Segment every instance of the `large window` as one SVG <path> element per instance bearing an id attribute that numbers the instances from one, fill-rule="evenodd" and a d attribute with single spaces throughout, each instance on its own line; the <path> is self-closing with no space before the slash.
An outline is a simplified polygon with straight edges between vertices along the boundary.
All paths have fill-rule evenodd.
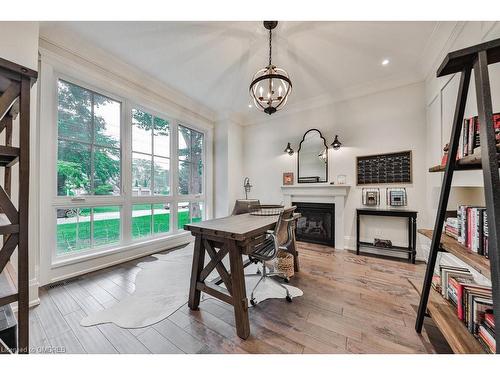
<path id="1" fill-rule="evenodd" d="M 120 133 L 121 103 L 102 95 L 65 81 L 59 79 L 58 84 L 58 149 L 57 172 L 57 196 L 104 195 L 120 195 L 121 185 L 120 150 L 121 150 Z"/>
<path id="2" fill-rule="evenodd" d="M 115 248 L 180 231 L 186 223 L 201 221 L 205 216 L 205 189 L 204 174 L 205 143 L 204 133 L 154 112 L 143 109 L 125 100 L 118 100 L 72 83 L 67 80 L 58 80 L 58 113 L 57 190 L 54 208 L 57 216 L 55 256 L 70 256 L 87 251 L 99 252 L 104 248 Z M 122 112 L 122 106 L 132 109 L 127 113 Z M 122 189 L 122 180 L 126 184 Z"/>

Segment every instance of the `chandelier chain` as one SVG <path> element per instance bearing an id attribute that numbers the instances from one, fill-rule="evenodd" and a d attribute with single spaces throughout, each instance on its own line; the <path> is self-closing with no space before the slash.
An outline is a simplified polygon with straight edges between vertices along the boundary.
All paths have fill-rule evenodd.
<path id="1" fill-rule="evenodd" d="M 269 33 L 269 66 L 271 66 L 272 47 L 272 31 L 270 28 Z"/>

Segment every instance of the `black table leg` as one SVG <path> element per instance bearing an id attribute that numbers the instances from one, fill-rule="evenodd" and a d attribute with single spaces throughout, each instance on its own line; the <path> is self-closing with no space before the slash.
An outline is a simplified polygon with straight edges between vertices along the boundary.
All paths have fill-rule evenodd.
<path id="1" fill-rule="evenodd" d="M 412 218 L 412 222 L 413 228 L 412 232 L 413 238 L 413 256 L 412 263 L 415 264 L 416 258 L 416 239 L 417 229 L 416 218 Z"/>
<path id="2" fill-rule="evenodd" d="M 359 213 L 357 213 L 356 218 L 356 254 L 359 255 L 360 245 L 360 217 Z"/>
<path id="3" fill-rule="evenodd" d="M 413 244 L 412 242 L 413 238 L 412 231 L 413 227 L 412 222 L 412 217 L 408 217 L 408 251 L 409 249 L 408 256 L 408 262 L 411 262 L 413 257 Z"/>

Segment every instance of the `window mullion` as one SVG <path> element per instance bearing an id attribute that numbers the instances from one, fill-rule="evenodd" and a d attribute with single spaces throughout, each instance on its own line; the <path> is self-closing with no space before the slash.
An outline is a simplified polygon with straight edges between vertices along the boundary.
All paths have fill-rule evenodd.
<path id="1" fill-rule="evenodd" d="M 122 241 L 126 243 L 130 242 L 132 238 L 132 159 L 132 109 L 129 101 L 125 101 L 122 103 L 121 140 L 121 146 L 122 150 L 121 154 L 122 160 L 122 179 L 123 185 L 121 190 L 124 201 L 121 212 L 122 234 Z"/>
<path id="2" fill-rule="evenodd" d="M 173 198 L 170 210 L 171 212 L 171 220 L 172 230 L 174 233 L 178 231 L 178 203 L 179 199 L 178 186 L 178 174 L 179 156 L 178 133 L 178 121 L 174 120 L 172 124 L 171 139 L 171 148 L 174 161 L 171 165 L 172 180 L 171 183 L 172 198 Z"/>
<path id="3" fill-rule="evenodd" d="M 155 116 L 151 115 L 151 156 L 150 154 L 151 160 L 151 196 L 154 196 L 155 171 L 154 168 L 154 117 Z"/>
<path id="4" fill-rule="evenodd" d="M 88 192 L 94 195 L 95 187 L 94 175 L 95 169 L 94 155 L 95 151 L 95 145 L 94 147 L 95 139 L 95 132 L 94 109 L 94 94 L 95 93 L 91 92 L 91 134 L 90 157 L 90 192 Z"/>

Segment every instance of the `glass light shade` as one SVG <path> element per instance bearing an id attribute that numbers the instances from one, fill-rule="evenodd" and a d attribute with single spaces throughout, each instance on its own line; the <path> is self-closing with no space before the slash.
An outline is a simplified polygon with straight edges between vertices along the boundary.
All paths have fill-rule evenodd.
<path id="1" fill-rule="evenodd" d="M 334 150 L 339 150 L 342 144 L 338 139 L 338 135 L 335 135 L 335 137 L 333 143 L 330 145 L 332 146 Z"/>
<path id="2" fill-rule="evenodd" d="M 290 154 L 288 155 L 293 155 L 294 151 L 291 147 L 291 146 L 290 142 L 288 142 L 286 147 L 284 151 L 284 152 Z"/>
<path id="3" fill-rule="evenodd" d="M 258 109 L 270 115 L 281 109 L 285 106 L 292 88 L 292 84 L 287 72 L 273 65 L 270 65 L 258 71 L 253 78 L 249 90 L 255 105 Z"/>

